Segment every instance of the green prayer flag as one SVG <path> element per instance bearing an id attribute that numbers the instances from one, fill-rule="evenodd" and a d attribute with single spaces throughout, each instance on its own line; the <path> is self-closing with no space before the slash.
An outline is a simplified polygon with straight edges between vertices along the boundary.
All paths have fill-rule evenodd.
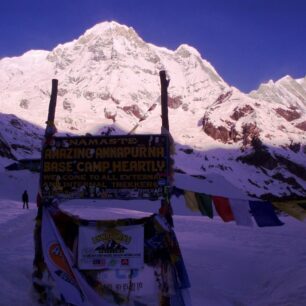
<path id="1" fill-rule="evenodd" d="M 205 194 L 195 193 L 198 204 L 199 209 L 202 215 L 207 216 L 210 218 L 213 218 L 213 211 L 212 200 L 211 196 Z"/>

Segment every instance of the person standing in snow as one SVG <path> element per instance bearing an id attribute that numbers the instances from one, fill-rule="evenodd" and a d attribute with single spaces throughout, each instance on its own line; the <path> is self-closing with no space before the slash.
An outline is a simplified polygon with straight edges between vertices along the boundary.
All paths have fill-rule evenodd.
<path id="1" fill-rule="evenodd" d="M 24 210 L 25 206 L 28 210 L 29 208 L 28 204 L 29 200 L 29 199 L 28 195 L 27 190 L 25 190 L 22 195 L 23 207 Z"/>

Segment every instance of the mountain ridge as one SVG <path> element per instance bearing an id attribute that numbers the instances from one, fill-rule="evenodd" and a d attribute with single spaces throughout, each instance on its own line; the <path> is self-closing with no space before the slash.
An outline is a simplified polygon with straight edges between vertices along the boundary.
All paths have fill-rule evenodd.
<path id="1" fill-rule="evenodd" d="M 210 63 L 203 59 L 198 51 L 191 46 L 183 44 L 173 51 L 144 42 L 132 28 L 113 22 L 105 22 L 95 26 L 73 41 L 64 44 L 60 44 L 50 51 L 30 51 L 19 57 L 0 59 L 0 112 L 4 114 L 13 113 L 17 118 L 7 118 L 0 130 L 3 141 L 11 146 L 11 155 L 22 158 L 40 154 L 37 145 L 31 151 L 22 149 L 23 142 L 27 139 L 29 144 L 34 133 L 37 140 L 41 138 L 47 114 L 50 92 L 51 78 L 59 79 L 58 101 L 55 124 L 61 133 L 84 134 L 100 134 L 109 131 L 113 133 L 128 132 L 136 127 L 136 133 L 160 133 L 160 95 L 159 70 L 166 70 L 171 82 L 168 89 L 169 97 L 169 118 L 171 132 L 176 142 L 176 150 L 175 161 L 177 170 L 196 175 L 206 176 L 212 173 L 220 174 L 230 181 L 233 177 L 233 171 L 237 172 L 236 185 L 248 190 L 250 194 L 261 196 L 268 193 L 278 196 L 306 196 L 306 181 L 303 176 L 306 152 L 306 109 L 304 97 L 306 97 L 306 83 L 304 79 L 295 80 L 288 76 L 278 81 L 264 84 L 256 91 L 246 94 L 227 84 Z M 33 129 L 23 122 L 28 121 L 42 129 L 27 135 L 22 132 L 24 128 Z M 10 126 L 14 133 L 6 132 L 6 126 Z M 289 161 L 287 166 L 282 157 Z M 266 184 L 270 179 L 273 183 Z M 218 147 L 218 154 L 214 151 Z M 260 162 L 260 157 L 265 159 Z"/>

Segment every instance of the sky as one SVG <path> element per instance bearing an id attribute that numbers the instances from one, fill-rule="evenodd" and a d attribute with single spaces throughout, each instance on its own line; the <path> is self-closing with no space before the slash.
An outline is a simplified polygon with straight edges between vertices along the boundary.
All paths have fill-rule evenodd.
<path id="1" fill-rule="evenodd" d="M 101 22 L 113 20 L 131 27 L 147 42 L 174 50 L 181 44 L 186 43 L 196 48 L 204 59 L 208 60 L 227 83 L 245 92 L 255 89 L 262 83 L 271 79 L 275 81 L 288 74 L 295 78 L 300 78 L 306 76 L 306 0 L 170 0 L 166 1 L 162 0 L 149 1 L 143 0 L 29 0 L 1 0 L 0 5 L 0 58 L 18 56 L 31 49 L 51 50 L 60 43 L 68 42 L 80 36 L 88 29 Z"/>

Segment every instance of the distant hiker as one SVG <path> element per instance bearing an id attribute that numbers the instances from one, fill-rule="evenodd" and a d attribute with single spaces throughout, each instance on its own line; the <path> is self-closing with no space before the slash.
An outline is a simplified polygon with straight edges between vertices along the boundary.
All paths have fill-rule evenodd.
<path id="1" fill-rule="evenodd" d="M 23 207 L 24 210 L 25 206 L 28 210 L 29 208 L 28 204 L 29 200 L 29 199 L 28 195 L 27 190 L 25 190 L 22 195 Z"/>

